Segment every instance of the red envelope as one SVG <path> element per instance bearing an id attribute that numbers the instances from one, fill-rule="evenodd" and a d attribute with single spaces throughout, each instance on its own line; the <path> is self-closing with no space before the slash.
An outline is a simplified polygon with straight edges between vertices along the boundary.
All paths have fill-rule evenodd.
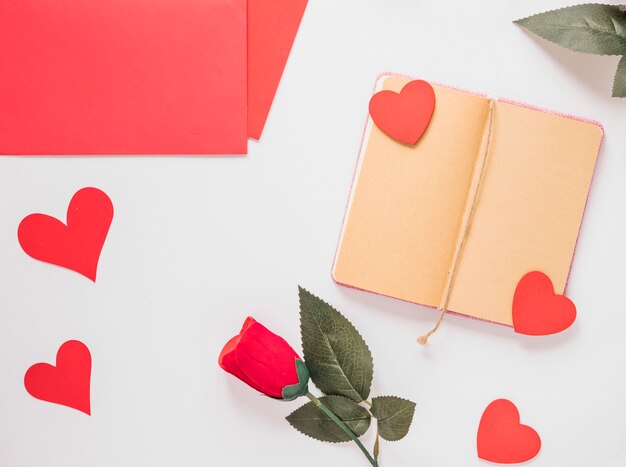
<path id="1" fill-rule="evenodd" d="M 251 138 L 259 139 L 261 135 L 280 80 L 307 4 L 307 0 L 249 0 L 248 5 L 248 133 Z"/>
<path id="2" fill-rule="evenodd" d="M 247 151 L 247 56 L 246 0 L 13 0 L 0 2 L 0 154 L 241 154 Z"/>

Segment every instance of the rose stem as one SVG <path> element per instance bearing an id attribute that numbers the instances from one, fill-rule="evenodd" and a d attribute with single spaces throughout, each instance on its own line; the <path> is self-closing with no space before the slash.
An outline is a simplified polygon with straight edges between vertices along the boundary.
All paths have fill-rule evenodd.
<path id="1" fill-rule="evenodd" d="M 343 430 L 358 446 L 367 458 L 370 463 L 375 467 L 379 466 L 377 460 L 373 458 L 358 438 L 343 421 L 338 418 L 335 414 L 318 399 L 312 394 L 309 391 L 306 396 L 321 410 Z"/>

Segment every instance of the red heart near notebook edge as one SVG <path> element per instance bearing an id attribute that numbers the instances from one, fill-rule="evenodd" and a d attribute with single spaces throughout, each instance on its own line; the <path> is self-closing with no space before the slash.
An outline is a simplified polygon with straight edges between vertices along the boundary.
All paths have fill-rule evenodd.
<path id="1" fill-rule="evenodd" d="M 416 144 L 425 132 L 431 120 L 435 105 L 435 94 L 433 88 L 428 82 L 421 80 L 415 80 L 406 84 L 399 93 L 388 90 L 378 92 L 372 96 L 369 105 L 369 112 L 375 124 L 387 135 L 403 143 L 411 145 Z"/>
<path id="2" fill-rule="evenodd" d="M 477 436 L 477 453 L 479 458 L 491 462 L 503 464 L 515 464 L 525 462 L 535 457 L 541 449 L 541 440 L 537 432 L 532 428 L 520 423 L 520 415 L 518 409 L 511 401 L 504 399 L 499 399 L 490 403 L 484 411 L 479 424 Z"/>
<path id="3" fill-rule="evenodd" d="M 90 398 L 91 354 L 86 345 L 76 340 L 70 340 L 61 345 L 56 356 L 56 366 L 46 363 L 36 363 L 29 368 L 24 377 L 24 387 L 30 395 L 37 399 L 69 407 L 91 415 Z"/>
<path id="4" fill-rule="evenodd" d="M 516 333 L 536 336 L 556 334 L 570 327 L 576 319 L 576 307 L 570 299 L 562 295 L 555 294 L 553 284 L 547 275 L 539 271 L 532 271 L 523 276 L 516 288 L 513 299 L 512 310 L 513 325 Z"/>
<path id="5" fill-rule="evenodd" d="M 75 193 L 68 206 L 66 224 L 55 218 L 45 214 L 31 214 L 23 219 L 18 228 L 18 240 L 25 253 L 38 260 L 63 267 L 77 272 L 95 282 L 99 258 L 112 221 L 114 210 L 110 198 L 102 191 L 96 188 L 89 187 L 82 189 Z"/>

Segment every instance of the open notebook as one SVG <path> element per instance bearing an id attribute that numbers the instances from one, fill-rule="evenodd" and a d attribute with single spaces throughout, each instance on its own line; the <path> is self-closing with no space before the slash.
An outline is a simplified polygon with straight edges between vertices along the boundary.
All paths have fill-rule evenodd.
<path id="1" fill-rule="evenodd" d="M 564 292 L 603 132 L 600 124 L 441 86 L 433 86 L 437 102 L 429 126 L 416 145 L 407 145 L 389 138 L 369 118 L 333 269 L 333 278 L 341 284 L 432 307 L 439 307 L 447 291 L 446 310 L 512 326 L 511 305 L 515 288 L 522 276 L 531 271 L 542 271 L 551 278 L 556 294 Z M 379 79 L 376 91 L 387 90 L 399 92 L 411 79 L 388 74 Z"/>

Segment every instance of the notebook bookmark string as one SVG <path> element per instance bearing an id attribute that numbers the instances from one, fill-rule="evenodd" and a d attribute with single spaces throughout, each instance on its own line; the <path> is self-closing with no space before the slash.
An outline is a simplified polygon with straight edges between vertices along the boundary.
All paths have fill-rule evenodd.
<path id="1" fill-rule="evenodd" d="M 450 268 L 448 272 L 446 283 L 439 306 L 438 305 L 439 316 L 435 324 L 431 330 L 417 339 L 417 343 L 424 346 L 427 345 L 429 339 L 440 327 L 446 314 L 458 267 L 469 232 L 472 219 L 477 203 L 478 196 L 482 183 L 491 141 L 493 121 L 494 107 L 497 98 L 489 98 L 488 120 L 486 132 L 486 136 L 481 144 L 482 151 L 476 167 L 477 171 L 476 178 L 472 182 L 473 188 L 470 198 L 470 203 L 466 210 L 459 237 Z"/>

